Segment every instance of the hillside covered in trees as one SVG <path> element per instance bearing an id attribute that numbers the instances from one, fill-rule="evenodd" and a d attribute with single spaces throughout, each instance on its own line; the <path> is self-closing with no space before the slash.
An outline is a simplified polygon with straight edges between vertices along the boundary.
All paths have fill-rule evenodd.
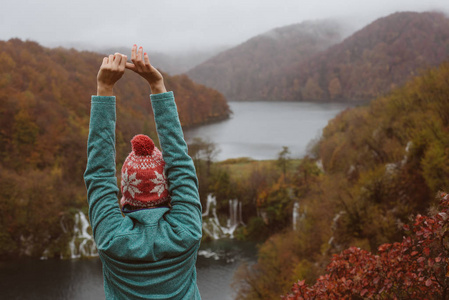
<path id="1" fill-rule="evenodd" d="M 330 121 L 314 151 L 298 167 L 295 175 L 288 174 L 275 185 L 268 185 L 257 193 L 257 206 L 268 213 L 268 218 L 258 223 L 270 228 L 278 225 L 281 220 L 289 219 L 296 205 L 298 214 L 295 231 L 289 223 L 267 240 L 259 249 L 257 264 L 241 267 L 235 280 L 245 282 L 240 289 L 237 299 L 275 299 L 289 291 L 294 282 L 292 299 L 298 299 L 307 294 L 306 300 L 325 295 L 351 295 L 351 289 L 360 297 L 383 293 L 378 299 L 391 299 L 400 295 L 420 298 L 428 292 L 437 295 L 447 294 L 448 284 L 445 276 L 448 264 L 447 217 L 448 197 L 444 196 L 443 208 L 437 211 L 438 193 L 449 189 L 449 80 L 449 63 L 443 63 L 439 68 L 428 71 L 385 96 L 372 101 L 370 105 L 346 110 Z M 400 283 L 403 288 L 399 288 L 394 282 Z M 342 299 L 337 296 L 328 299 Z M 420 216 L 429 213 L 429 217 Z"/>
<path id="2" fill-rule="evenodd" d="M 280 75 L 293 64 L 304 62 L 317 53 L 342 40 L 342 26 L 335 21 L 307 21 L 301 23 L 275 29 L 255 37 L 238 46 L 223 52 L 190 70 L 187 74 L 196 81 L 219 90 L 230 100 L 253 100 L 268 99 L 272 92 L 273 84 Z"/>
<path id="3" fill-rule="evenodd" d="M 338 26 L 333 26 L 328 23 L 305 23 L 289 27 L 280 28 L 250 40 L 239 46 L 226 51 L 189 71 L 188 74 L 197 81 L 221 91 L 230 100 L 325 101 L 366 101 L 385 94 L 393 88 L 402 85 L 409 79 L 429 67 L 437 66 L 449 57 L 449 18 L 441 13 L 431 12 L 418 13 L 412 12 L 399 12 L 377 20 L 358 31 L 340 43 Z"/>
<path id="4" fill-rule="evenodd" d="M 42 47 L 34 42 L 13 39 L 0 42 L 0 257 L 22 255 L 41 255 L 49 246 L 54 253 L 61 253 L 71 235 L 68 228 L 73 228 L 72 211 L 87 206 L 83 176 L 86 163 L 86 146 L 88 131 L 91 95 L 96 93 L 96 76 L 103 57 L 99 54 L 65 49 L 50 49 Z M 156 138 L 147 83 L 130 70 L 117 84 L 115 90 L 117 97 L 117 160 L 119 167 L 131 149 L 129 141 L 135 134 L 144 133 Z M 167 89 L 174 90 L 182 124 L 186 127 L 224 119 L 231 114 L 226 100 L 219 92 L 192 82 L 186 75 L 180 76 L 165 76 Z"/>

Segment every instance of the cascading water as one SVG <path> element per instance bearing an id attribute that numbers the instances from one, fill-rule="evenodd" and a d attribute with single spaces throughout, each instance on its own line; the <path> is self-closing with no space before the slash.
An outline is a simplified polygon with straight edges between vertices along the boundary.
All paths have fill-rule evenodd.
<path id="1" fill-rule="evenodd" d="M 297 228 L 297 223 L 299 216 L 299 206 L 300 208 L 299 202 L 295 202 L 293 208 L 292 222 L 293 224 L 293 230 L 296 230 Z"/>
<path id="2" fill-rule="evenodd" d="M 69 246 L 72 259 L 83 257 L 91 257 L 98 256 L 97 249 L 92 235 L 88 231 L 90 226 L 88 221 L 86 217 L 83 212 L 79 211 L 75 216 L 74 222 L 75 221 L 72 240 L 69 242 Z"/>
<path id="3" fill-rule="evenodd" d="M 203 232 L 214 239 L 218 239 L 228 237 L 233 239 L 235 230 L 241 225 L 245 226 L 242 220 L 242 203 L 236 199 L 229 200 L 229 215 L 226 226 L 221 225 L 216 212 L 217 201 L 215 196 L 209 194 L 207 198 L 206 210 L 203 214 Z M 98 256 L 98 252 L 92 235 L 89 231 L 90 227 L 89 223 L 84 213 L 79 210 L 75 215 L 74 221 L 73 236 L 69 243 L 70 255 L 72 259 L 83 257 L 91 257 Z"/>
<path id="4" fill-rule="evenodd" d="M 210 194 L 209 194 L 207 198 L 206 208 L 206 212 L 202 215 L 205 220 L 203 218 L 203 230 L 206 234 L 214 239 L 218 239 L 221 237 L 222 231 L 221 226 L 216 213 L 216 197 L 215 197 Z M 212 205 L 212 217 L 209 217 L 210 210 Z"/>
<path id="5" fill-rule="evenodd" d="M 203 214 L 203 232 L 212 238 L 217 239 L 227 237 L 233 238 L 235 231 L 239 225 L 244 225 L 242 218 L 242 203 L 236 199 L 229 200 L 229 216 L 227 222 L 227 226 L 221 226 L 218 218 L 216 212 L 216 197 L 211 194 L 209 194 L 207 198 L 206 206 L 206 210 Z M 212 216 L 210 216 L 210 211 L 212 211 Z"/>

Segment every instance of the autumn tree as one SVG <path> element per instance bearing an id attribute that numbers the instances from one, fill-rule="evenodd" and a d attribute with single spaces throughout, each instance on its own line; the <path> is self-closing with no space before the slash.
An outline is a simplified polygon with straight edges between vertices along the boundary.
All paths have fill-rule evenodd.
<path id="1" fill-rule="evenodd" d="M 53 49 L 45 48 L 34 42 L 12 39 L 8 41 L 0 41 L 0 221 L 0 252 L 3 258 L 22 255 L 40 256 L 45 249 L 51 257 L 64 255 L 68 244 L 65 239 L 70 236 L 72 226 L 62 229 L 61 220 L 70 220 L 76 211 L 87 206 L 83 176 L 86 164 L 86 144 L 89 122 L 90 98 L 95 93 L 96 75 L 103 55 L 60 48 Z M 129 142 L 134 135 L 144 132 L 157 140 L 148 93 L 149 88 L 146 82 L 130 72 L 117 85 L 114 91 L 117 97 L 117 165 L 118 169 L 131 149 Z M 195 83 L 186 76 L 175 77 L 166 75 L 167 87 L 174 91 L 180 113 L 180 119 L 184 127 L 194 126 L 227 118 L 231 112 L 223 95 L 211 89 Z"/>
<path id="2" fill-rule="evenodd" d="M 287 146 L 283 146 L 282 150 L 278 153 L 277 163 L 278 167 L 282 170 L 282 173 L 285 179 L 286 176 L 286 172 L 289 165 L 290 159 L 291 159 L 289 155 L 292 154 Z"/>
<path id="3" fill-rule="evenodd" d="M 364 298 L 377 299 L 449 299 L 449 282 L 447 274 L 449 255 L 449 245 L 447 232 L 449 228 L 449 198 L 447 194 L 442 194 L 439 209 L 428 216 L 417 215 L 413 223 L 404 225 L 404 230 L 409 233 L 401 243 L 385 244 L 379 246 L 377 255 L 356 247 L 352 247 L 333 257 L 331 263 L 327 266 L 325 274 L 319 277 L 315 284 L 308 286 L 303 279 L 293 285 L 292 293 L 282 299 L 344 299 Z"/>

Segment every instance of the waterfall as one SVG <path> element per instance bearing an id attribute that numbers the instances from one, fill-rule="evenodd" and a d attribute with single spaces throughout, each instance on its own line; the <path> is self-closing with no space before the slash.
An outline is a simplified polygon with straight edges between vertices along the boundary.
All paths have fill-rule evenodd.
<path id="1" fill-rule="evenodd" d="M 98 256 L 98 254 L 94 240 L 92 235 L 87 231 L 90 227 L 89 223 L 86 217 L 83 212 L 79 211 L 75 216 L 75 222 L 73 230 L 73 235 L 72 239 L 69 243 L 69 246 L 72 259 L 83 257 L 89 257 Z"/>
<path id="2" fill-rule="evenodd" d="M 227 227 L 223 228 L 222 227 L 223 232 L 225 235 L 229 235 L 230 238 L 233 238 L 234 231 L 235 231 L 239 224 L 237 219 L 238 207 L 239 201 L 236 199 L 232 199 L 234 200 L 229 200 L 229 216 L 227 222 Z"/>
<path id="3" fill-rule="evenodd" d="M 300 207 L 299 202 L 295 202 L 293 208 L 292 222 L 293 224 L 293 230 L 296 230 L 297 228 L 297 223 L 299 216 L 299 211 L 298 213 L 299 207 Z"/>
<path id="4" fill-rule="evenodd" d="M 237 226 L 239 225 L 238 218 L 238 211 L 239 201 L 236 199 L 232 199 L 234 200 L 229 200 L 229 211 L 228 228 L 232 229 L 234 231 Z"/>
<path id="5" fill-rule="evenodd" d="M 222 231 L 221 226 L 216 213 L 216 204 L 217 206 L 216 198 L 211 194 L 209 194 L 207 198 L 206 207 L 206 211 L 202 214 L 203 218 L 206 218 L 207 221 L 203 221 L 203 231 L 208 235 L 214 239 L 218 239 L 221 237 Z M 212 205 L 212 217 L 209 217 L 210 210 Z"/>
<path id="6" fill-rule="evenodd" d="M 205 213 L 202 214 L 203 217 L 207 217 L 209 215 L 210 207 L 211 205 L 215 205 L 213 209 L 215 214 L 216 199 L 217 198 L 211 195 L 213 194 L 208 194 L 206 206 L 206 210 Z"/>
<path id="7" fill-rule="evenodd" d="M 211 194 L 207 196 L 206 206 L 206 210 L 203 214 L 203 232 L 215 240 L 220 238 L 227 237 L 233 238 L 235 231 L 239 225 L 244 225 L 242 218 L 242 203 L 236 199 L 229 200 L 229 214 L 226 226 L 221 225 L 216 213 L 216 197 Z M 212 210 L 212 216 L 209 215 Z"/>

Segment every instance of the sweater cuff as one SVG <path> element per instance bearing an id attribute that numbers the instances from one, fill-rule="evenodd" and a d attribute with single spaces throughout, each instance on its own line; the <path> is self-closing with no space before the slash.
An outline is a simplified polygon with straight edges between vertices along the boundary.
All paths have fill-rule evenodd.
<path id="1" fill-rule="evenodd" d="M 171 99 L 170 100 L 174 98 L 174 95 L 172 91 L 169 92 L 168 92 L 157 94 L 151 94 L 150 97 L 151 101 L 167 100 Z"/>
<path id="2" fill-rule="evenodd" d="M 91 103 L 109 104 L 115 104 L 116 102 L 116 97 L 114 96 L 97 96 L 93 95 L 91 98 Z"/>

